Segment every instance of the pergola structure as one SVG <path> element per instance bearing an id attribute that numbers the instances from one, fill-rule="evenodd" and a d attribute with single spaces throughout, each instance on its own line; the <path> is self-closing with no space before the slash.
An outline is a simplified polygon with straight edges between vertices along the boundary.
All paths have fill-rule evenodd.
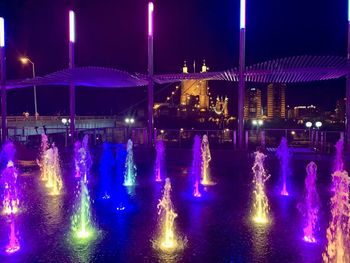
<path id="1" fill-rule="evenodd" d="M 158 75 L 153 73 L 153 18 L 154 6 L 151 1 L 148 6 L 148 75 L 130 73 L 111 68 L 95 67 L 74 67 L 75 17 L 73 10 L 69 12 L 69 68 L 49 74 L 45 76 L 21 80 L 6 80 L 5 59 L 5 42 L 4 19 L 0 17 L 0 73 L 2 121 L 2 141 L 6 140 L 7 136 L 6 117 L 6 90 L 26 87 L 36 85 L 61 85 L 70 87 L 70 132 L 74 141 L 75 127 L 75 86 L 99 87 L 103 88 L 148 87 L 148 142 L 152 145 L 153 123 L 153 97 L 154 83 L 161 84 L 176 82 L 192 79 L 199 80 L 216 80 L 238 82 L 238 146 L 243 149 L 244 125 L 244 118 L 243 114 L 245 86 L 245 82 L 266 83 L 294 83 L 329 80 L 347 76 L 346 97 L 350 98 L 349 60 L 350 56 L 350 10 L 348 22 L 348 58 L 332 56 L 297 56 L 273 60 L 246 67 L 245 62 L 245 0 L 241 0 L 240 19 L 240 51 L 239 68 L 216 72 L 176 74 L 168 74 Z M 350 147 L 350 122 L 346 121 L 346 137 L 347 147 Z M 350 100 L 347 100 L 346 108 L 347 121 L 350 114 Z"/>

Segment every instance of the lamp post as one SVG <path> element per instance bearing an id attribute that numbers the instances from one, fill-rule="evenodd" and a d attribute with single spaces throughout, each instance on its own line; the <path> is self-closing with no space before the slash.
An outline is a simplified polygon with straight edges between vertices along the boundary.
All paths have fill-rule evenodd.
<path id="1" fill-rule="evenodd" d="M 346 147 L 347 151 L 350 151 L 350 71 L 348 68 L 346 79 L 346 99 L 347 97 L 346 104 Z M 348 0 L 348 15 L 347 40 L 347 58 L 349 62 L 350 60 L 350 0 Z"/>
<path id="2" fill-rule="evenodd" d="M 305 126 L 308 128 L 309 132 L 309 136 L 310 146 L 311 144 L 311 130 L 312 124 L 309 120 L 308 122 L 306 122 Z"/>
<path id="3" fill-rule="evenodd" d="M 154 120 L 153 116 L 154 96 L 154 88 L 153 75 L 154 71 L 153 60 L 153 39 L 154 29 L 153 27 L 154 23 L 153 18 L 154 6 L 153 2 L 149 2 L 148 5 L 148 89 L 147 87 L 148 93 L 148 145 L 152 147 L 153 131 Z"/>
<path id="4" fill-rule="evenodd" d="M 20 58 L 21 63 L 25 65 L 29 63 L 32 65 L 32 74 L 33 80 L 36 76 L 35 69 L 35 64 L 27 57 L 24 57 Z M 36 87 L 36 85 L 33 85 L 34 97 L 34 110 L 35 120 L 37 120 L 38 115 L 37 104 Z"/>
<path id="5" fill-rule="evenodd" d="M 252 125 L 255 126 L 256 126 L 257 130 L 256 140 L 258 141 L 259 133 L 259 129 L 263 124 L 263 120 L 259 119 L 260 120 L 252 120 Z"/>
<path id="6" fill-rule="evenodd" d="M 64 118 L 62 118 L 61 121 L 63 125 L 64 125 L 66 129 L 65 136 L 65 147 L 69 146 L 68 145 L 69 129 L 70 119 Z"/>
<path id="7" fill-rule="evenodd" d="M 7 136 L 7 131 L 8 133 L 7 126 L 7 98 L 5 82 L 6 82 L 6 77 L 5 56 L 5 31 L 4 26 L 5 22 L 3 17 L 0 17 L 0 75 L 1 97 L 1 133 L 2 143 L 6 142 Z"/>
<path id="8" fill-rule="evenodd" d="M 74 11 L 70 10 L 69 13 L 69 69 L 74 69 L 75 65 L 74 52 L 74 45 L 76 37 L 75 36 L 75 15 Z M 70 100 L 69 98 L 70 110 L 70 126 L 71 142 L 72 146 L 74 144 L 75 136 L 75 116 L 76 98 L 75 87 L 73 82 L 71 82 L 69 88 Z"/>
<path id="9" fill-rule="evenodd" d="M 239 80 L 238 87 L 238 145 L 239 149 L 243 149 L 244 125 L 244 107 L 245 87 L 245 78 L 244 74 L 245 68 L 245 36 L 246 28 L 245 30 L 246 24 L 245 26 L 246 20 L 246 0 L 240 0 L 240 33 L 239 56 L 239 73 L 238 82 Z"/>
<path id="10" fill-rule="evenodd" d="M 126 117 L 125 120 L 124 120 L 127 127 L 127 131 L 126 134 L 127 132 L 126 136 L 126 140 L 129 139 L 130 130 L 130 126 L 134 124 L 135 123 L 135 119 L 131 117 Z"/>

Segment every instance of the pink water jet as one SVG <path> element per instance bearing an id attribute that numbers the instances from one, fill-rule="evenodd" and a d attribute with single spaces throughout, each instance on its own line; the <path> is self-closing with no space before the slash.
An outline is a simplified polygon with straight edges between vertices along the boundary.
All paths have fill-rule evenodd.
<path id="1" fill-rule="evenodd" d="M 336 150 L 336 153 L 333 166 L 333 172 L 338 171 L 343 171 L 344 167 L 343 156 L 344 143 L 343 139 L 339 139 L 336 144 L 335 146 Z"/>
<path id="2" fill-rule="evenodd" d="M 201 194 L 199 188 L 201 177 L 202 164 L 201 147 L 201 140 L 200 138 L 197 134 L 194 138 L 193 153 L 192 171 L 191 169 L 193 185 L 194 188 L 193 195 L 195 197 L 201 197 Z"/>
<path id="3" fill-rule="evenodd" d="M 76 143 L 75 146 L 75 163 L 76 173 L 75 177 L 83 177 L 85 183 L 87 183 L 89 178 L 90 170 L 90 169 L 92 165 L 92 160 L 88 144 L 88 140 L 89 138 L 87 134 L 86 134 L 83 139 L 81 143 Z"/>
<path id="4" fill-rule="evenodd" d="M 281 142 L 276 152 L 278 157 L 280 161 L 281 173 L 282 184 L 282 188 L 280 194 L 283 196 L 288 196 L 289 194 L 288 190 L 287 189 L 287 178 L 290 172 L 289 162 L 290 160 L 290 152 L 288 148 L 287 141 L 285 137 L 282 137 Z"/>
<path id="5" fill-rule="evenodd" d="M 18 211 L 19 201 L 17 193 L 17 177 L 18 175 L 17 170 L 14 166 L 14 165 L 13 161 L 9 160 L 6 167 L 1 174 L 1 180 L 4 187 L 3 209 L 3 213 L 7 215 L 11 215 L 17 213 Z"/>
<path id="6" fill-rule="evenodd" d="M 12 216 L 10 223 L 9 240 L 9 242 L 5 249 L 6 253 L 11 254 L 12 254 L 20 250 L 20 244 L 18 238 L 18 231 L 16 231 L 15 222 L 13 217 Z"/>
<path id="7" fill-rule="evenodd" d="M 317 190 L 316 186 L 317 174 L 317 166 L 314 162 L 310 162 L 306 168 L 307 175 L 305 181 L 305 195 L 304 199 L 302 203 L 298 204 L 298 208 L 304 218 L 304 226 L 303 231 L 304 235 L 303 237 L 304 241 L 312 243 L 316 243 L 316 226 L 318 222 L 318 215 L 320 204 L 319 196 Z"/>
<path id="8" fill-rule="evenodd" d="M 155 171 L 155 180 L 156 182 L 160 182 L 163 180 L 165 172 L 165 163 L 164 165 L 165 159 L 165 148 L 163 140 L 158 140 L 156 143 L 156 152 Z"/>
<path id="9" fill-rule="evenodd" d="M 333 196 L 331 199 L 331 219 L 328 227 L 326 233 L 327 241 L 327 245 L 325 251 L 322 255 L 324 262 L 331 263 L 345 263 L 350 262 L 350 178 L 346 171 L 337 171 L 332 174 L 333 182 L 335 189 Z"/>

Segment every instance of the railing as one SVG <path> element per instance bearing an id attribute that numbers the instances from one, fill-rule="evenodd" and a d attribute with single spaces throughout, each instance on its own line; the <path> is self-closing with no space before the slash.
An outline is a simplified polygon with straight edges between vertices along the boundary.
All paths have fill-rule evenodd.
<path id="1" fill-rule="evenodd" d="M 334 151 L 334 145 L 340 138 L 344 138 L 344 131 L 332 131 L 300 129 L 262 129 L 260 130 L 246 130 L 244 139 L 245 145 L 245 149 L 254 150 L 258 147 L 262 147 L 274 151 L 278 146 L 282 137 L 287 138 L 288 145 L 296 150 L 300 149 L 312 151 L 330 152 Z M 211 148 L 237 149 L 237 131 L 228 129 L 222 130 L 186 130 L 182 129 L 178 130 L 171 129 L 167 130 L 155 129 L 154 136 L 154 140 L 164 140 L 167 147 L 184 148 L 191 148 L 193 144 L 193 139 L 196 134 L 202 136 L 205 134 L 208 136 Z M 92 145 L 98 145 L 105 141 L 113 143 L 125 143 L 130 137 L 136 145 L 147 145 L 147 128 L 123 127 L 110 128 L 76 129 L 76 138 L 81 139 L 85 134 L 89 134 Z M 35 134 L 32 133 L 33 128 L 24 128 L 19 129 L 14 127 L 8 129 L 10 139 L 24 143 L 31 146 L 36 146 L 40 145 L 41 134 L 46 132 L 51 140 L 56 142 L 56 144 L 67 145 L 69 140 L 69 136 L 68 127 L 56 128 L 47 128 L 45 132 L 43 128 L 38 128 Z M 26 132 L 31 129 L 31 132 Z"/>
<path id="2" fill-rule="evenodd" d="M 42 122 L 55 121 L 62 121 L 60 120 L 64 118 L 68 119 L 71 117 L 69 116 L 37 116 L 39 117 L 31 116 L 7 116 L 7 122 L 16 122 L 29 121 L 33 122 L 38 121 Z M 78 120 L 92 120 L 90 119 L 98 120 L 109 119 L 107 120 L 115 119 L 119 119 L 115 116 L 76 116 L 75 119 Z"/>

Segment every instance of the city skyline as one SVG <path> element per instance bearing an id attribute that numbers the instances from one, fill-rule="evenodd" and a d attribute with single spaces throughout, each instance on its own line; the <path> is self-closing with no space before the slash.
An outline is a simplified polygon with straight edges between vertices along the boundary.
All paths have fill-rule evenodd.
<path id="1" fill-rule="evenodd" d="M 30 77 L 30 67 L 21 65 L 18 61 L 20 55 L 27 55 L 36 63 L 37 75 L 43 75 L 67 67 L 68 62 L 67 35 L 67 12 L 71 7 L 76 11 L 77 23 L 76 62 L 78 66 L 85 65 L 108 66 L 132 72 L 146 73 L 147 59 L 147 14 L 145 10 L 148 1 L 128 1 L 128 3 L 107 3 L 102 6 L 96 1 L 85 3 L 77 1 L 73 4 L 41 1 L 29 2 L 19 1 L 5 1 L 0 3 L 1 15 L 5 17 L 7 37 L 7 63 L 8 79 Z M 286 1 L 282 4 L 271 0 L 263 4 L 256 1 L 247 1 L 247 65 L 275 58 L 306 54 L 346 56 L 346 0 L 336 4 L 331 1 L 309 1 L 300 7 L 300 1 Z M 181 1 L 176 3 L 164 3 L 156 1 L 155 20 L 163 22 L 155 24 L 155 70 L 157 74 L 179 72 L 179 67 L 184 59 L 191 64 L 195 59 L 198 64 L 205 58 L 212 70 L 222 70 L 238 66 L 238 47 L 239 1 L 222 1 L 220 5 L 213 1 L 202 2 L 198 1 Z M 345 96 L 345 79 L 331 81 L 292 85 L 287 85 L 287 105 L 308 104 L 322 105 L 327 109 L 332 109 L 337 100 Z M 89 111 L 95 96 L 104 101 L 103 105 L 95 105 L 96 111 L 109 112 L 108 108 L 113 108 L 113 112 L 117 112 L 142 100 L 147 92 L 145 88 L 118 91 L 100 90 L 89 88 L 79 88 L 77 92 L 77 113 L 82 114 Z M 50 112 L 68 109 L 68 88 L 62 87 L 57 88 L 39 87 L 38 92 L 38 101 L 39 109 L 45 109 Z M 22 91 L 9 91 L 9 114 L 15 111 L 30 110 L 32 106 L 32 90 L 28 88 Z M 227 95 L 232 102 L 230 112 L 236 113 L 237 90 L 235 84 L 212 82 L 211 87 L 219 93 Z M 332 90 L 328 100 L 322 100 L 316 93 Z M 117 99 L 126 93 L 128 99 Z M 46 51 L 45 46 L 53 47 Z M 308 15 L 312 9 L 313 16 Z"/>

